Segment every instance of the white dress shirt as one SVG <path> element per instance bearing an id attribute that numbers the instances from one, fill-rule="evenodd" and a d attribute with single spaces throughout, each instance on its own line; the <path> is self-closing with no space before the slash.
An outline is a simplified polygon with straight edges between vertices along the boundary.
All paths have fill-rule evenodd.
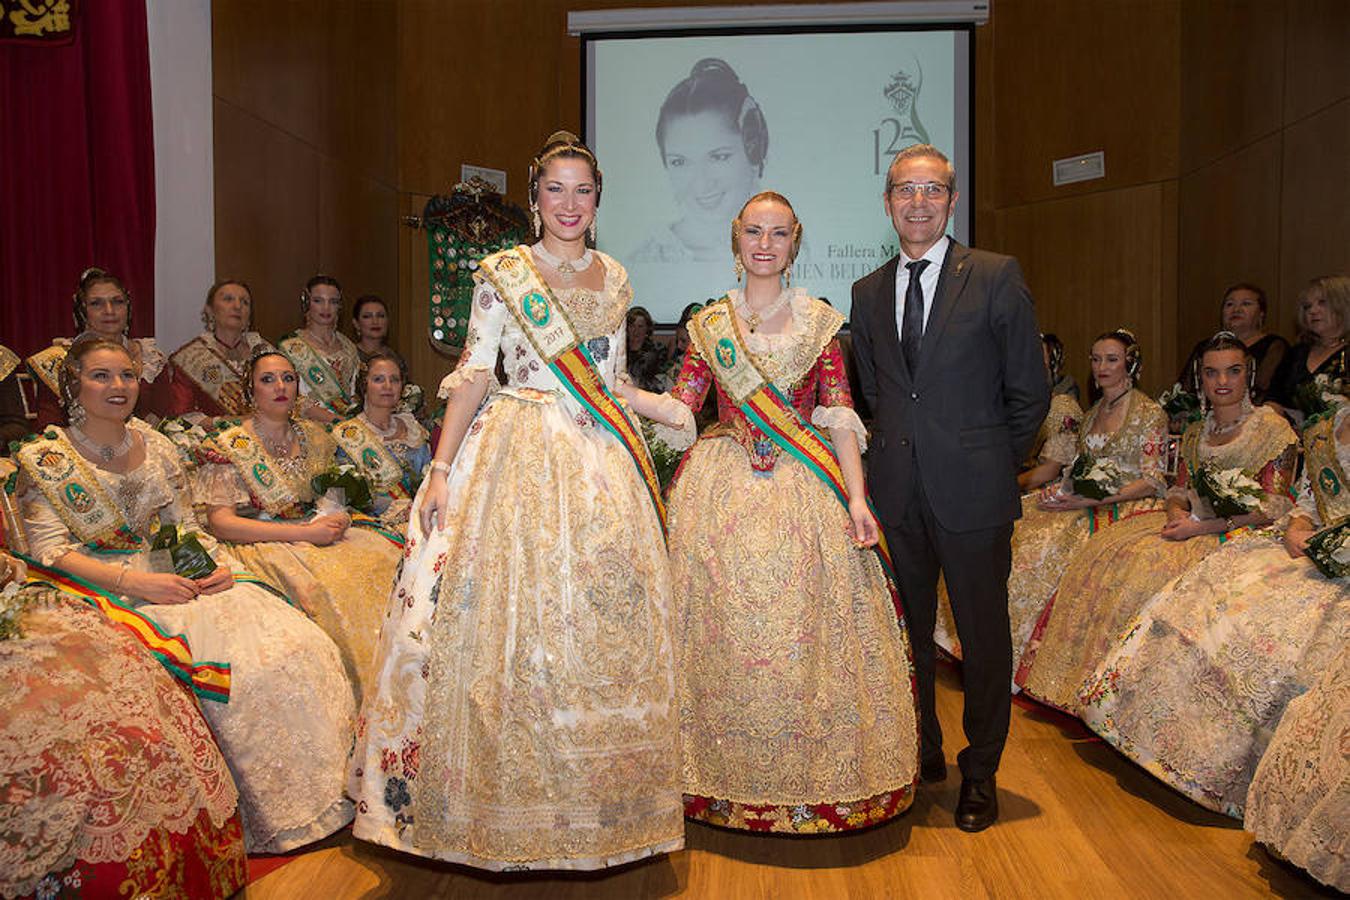
<path id="1" fill-rule="evenodd" d="M 935 298 L 937 285 L 950 241 L 949 236 L 944 235 L 919 258 L 929 261 L 920 276 L 920 285 L 922 289 L 924 302 L 923 315 L 924 329 L 926 333 Z M 901 249 L 900 260 L 897 268 L 895 285 L 896 297 L 895 314 L 897 333 L 903 341 L 904 334 L 903 321 L 905 296 L 910 276 L 907 264 L 913 261 Z"/>

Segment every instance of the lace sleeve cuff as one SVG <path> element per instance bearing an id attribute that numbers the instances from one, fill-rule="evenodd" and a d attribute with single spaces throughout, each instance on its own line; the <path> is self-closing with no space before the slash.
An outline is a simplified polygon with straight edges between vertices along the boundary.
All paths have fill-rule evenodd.
<path id="1" fill-rule="evenodd" d="M 845 406 L 834 406 L 828 407 L 818 406 L 812 411 L 811 424 L 817 428 L 842 429 L 853 432 L 857 439 L 860 453 L 865 451 L 867 447 L 867 439 L 866 430 L 860 418 L 852 408 Z"/>
<path id="2" fill-rule="evenodd" d="M 194 474 L 193 492 L 197 503 L 206 507 L 224 506 L 235 507 L 249 503 L 249 497 L 247 491 L 240 482 L 237 472 L 231 464 L 206 464 L 200 466 Z"/>
<path id="3" fill-rule="evenodd" d="M 70 552 L 80 550 L 81 544 L 67 528 L 37 488 L 32 487 L 21 491 L 17 498 L 27 534 L 31 555 L 43 565 L 52 565 Z"/>
<path id="4" fill-rule="evenodd" d="M 449 373 L 441 382 L 437 391 L 438 399 L 447 400 L 453 392 L 461 388 L 482 373 L 489 373 L 490 378 L 495 384 L 495 376 L 492 376 L 490 367 L 477 365 L 464 365 L 458 367 Z M 489 385 L 489 393 L 495 385 Z"/>
<path id="5" fill-rule="evenodd" d="M 676 424 L 672 426 L 655 419 L 651 419 L 654 436 L 671 449 L 677 451 L 683 451 L 692 445 L 697 437 L 697 427 L 693 413 L 685 404 L 668 395 L 659 395 L 660 406 L 659 413 L 668 420 L 673 420 Z"/>

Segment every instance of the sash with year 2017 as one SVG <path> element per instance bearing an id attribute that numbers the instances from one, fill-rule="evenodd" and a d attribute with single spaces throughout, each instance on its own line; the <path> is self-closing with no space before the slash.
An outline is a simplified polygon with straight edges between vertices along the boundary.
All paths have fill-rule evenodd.
<path id="1" fill-rule="evenodd" d="M 646 486 L 663 533 L 666 529 L 666 518 L 657 474 L 642 438 L 605 383 L 587 349 L 548 286 L 534 265 L 525 247 L 521 246 L 491 254 L 479 262 L 479 272 L 498 293 L 536 351 L 567 390 L 603 427 L 616 437 L 629 454 Z"/>
<path id="2" fill-rule="evenodd" d="M 806 421 L 755 363 L 736 326 L 734 310 L 730 299 L 724 296 L 690 319 L 689 328 L 696 347 L 707 359 L 716 379 L 733 404 L 781 449 L 800 461 L 827 486 L 846 510 L 849 499 L 841 467 L 833 449 L 820 432 Z M 893 564 L 884 537 L 878 528 L 878 542 L 874 547 L 893 593 L 898 597 Z"/>

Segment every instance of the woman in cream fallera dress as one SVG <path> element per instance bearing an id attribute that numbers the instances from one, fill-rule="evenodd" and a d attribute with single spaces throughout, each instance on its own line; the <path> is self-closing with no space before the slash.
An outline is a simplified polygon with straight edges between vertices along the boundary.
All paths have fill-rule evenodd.
<path id="1" fill-rule="evenodd" d="M 1329 578 L 1305 555 L 1291 556 L 1287 546 L 1299 552 L 1299 537 L 1350 515 L 1344 488 L 1346 471 L 1350 471 L 1350 406 L 1342 406 L 1334 416 L 1304 429 L 1305 472 L 1297 491 L 1299 503 L 1289 515 L 1283 542 L 1278 529 L 1264 529 L 1237 536 L 1150 600 L 1081 692 L 1086 724 L 1160 779 L 1210 809 L 1240 818 L 1247 803 L 1248 786 L 1289 700 L 1307 691 L 1350 640 L 1350 578 Z"/>
<path id="2" fill-rule="evenodd" d="M 350 820 L 353 806 L 342 797 L 342 762 L 349 740 L 355 704 L 333 643 L 304 615 L 258 585 L 238 582 L 233 587 L 179 604 L 147 603 L 134 595 L 127 598 L 169 635 L 185 634 L 196 659 L 227 662 L 232 666 L 229 703 L 205 702 L 201 705 L 238 785 L 247 845 L 251 852 L 284 852 L 329 835 Z M 212 541 L 198 522 L 176 447 L 166 438 L 133 418 L 127 427 L 145 446 L 145 462 L 124 475 L 89 464 L 98 485 L 146 548 L 161 523 L 177 524 L 182 531 L 196 532 L 217 563 L 241 570 L 224 549 Z M 33 554 L 41 563 L 61 566 L 72 553 L 113 567 L 124 566 L 135 572 L 155 571 L 149 551 L 124 553 L 96 550 L 77 540 L 25 466 L 18 477 L 18 499 L 28 527 Z"/>
<path id="3" fill-rule="evenodd" d="M 1287 494 L 1297 454 L 1297 437 L 1282 417 L 1267 407 L 1252 407 L 1246 399 L 1244 382 L 1240 415 L 1231 425 L 1217 426 L 1214 411 L 1188 429 L 1182 441 L 1177 484 L 1168 492 L 1169 511 L 1142 512 L 1093 536 L 1074 554 L 1060 580 L 1056 596 L 1037 625 L 1017 675 L 1017 683 L 1033 698 L 1076 714 L 1081 711 L 1080 689 L 1102 662 L 1135 617 L 1159 590 L 1221 548 L 1224 523 L 1190 483 L 1201 464 L 1219 470 L 1241 469 L 1261 485 L 1258 507 L 1249 515 L 1254 524 L 1268 524 L 1291 507 Z M 1166 537 L 1174 517 L 1193 534 L 1180 540 Z M 1206 356 L 1222 353 L 1241 358 L 1236 350 L 1210 351 Z"/>
<path id="4" fill-rule="evenodd" d="M 401 559 L 401 537 L 374 522 L 348 527 L 332 542 L 322 546 L 307 540 L 280 540 L 266 526 L 274 523 L 305 524 L 328 515 L 317 508 L 312 479 L 336 465 L 338 449 L 332 434 L 319 424 L 299 418 L 291 423 L 295 452 L 281 456 L 256 437 L 256 414 L 247 420 L 221 420 L 199 449 L 196 482 L 197 502 L 207 507 L 209 519 L 222 511 L 238 520 L 239 533 L 229 533 L 229 549 L 249 570 L 277 587 L 302 609 L 336 642 L 359 703 L 367 688 L 374 651 L 384 614 L 384 600 Z M 258 465 L 267 468 L 266 486 L 259 484 Z M 212 525 L 221 536 L 227 533 Z"/>
<path id="5" fill-rule="evenodd" d="M 394 589 L 376 660 L 376 680 L 359 718 L 349 791 L 359 804 L 355 836 L 423 856 L 490 869 L 595 869 L 682 847 L 669 581 L 662 529 L 650 497 L 627 451 L 563 388 L 495 289 L 482 279 L 476 287 L 464 354 L 439 391 L 444 398 L 494 370 L 500 349 L 507 384 L 492 383 L 450 465 L 446 527 L 424 532 L 419 513 L 430 482 L 423 483 L 410 517 L 406 559 Z M 625 371 L 625 313 L 632 295 L 624 268 L 598 251 L 591 264 L 603 268 L 603 289 L 553 289 L 607 386 Z"/>

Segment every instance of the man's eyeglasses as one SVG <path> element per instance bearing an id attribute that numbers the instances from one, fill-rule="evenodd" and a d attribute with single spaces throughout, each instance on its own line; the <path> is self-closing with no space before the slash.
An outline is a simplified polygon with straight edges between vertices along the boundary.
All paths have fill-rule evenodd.
<path id="1" fill-rule="evenodd" d="M 917 194 L 921 193 L 929 199 L 941 199 L 947 195 L 949 190 L 946 184 L 935 182 L 916 183 L 912 182 L 905 182 L 897 184 L 893 184 L 890 189 L 892 194 L 906 200 L 911 199 Z"/>

